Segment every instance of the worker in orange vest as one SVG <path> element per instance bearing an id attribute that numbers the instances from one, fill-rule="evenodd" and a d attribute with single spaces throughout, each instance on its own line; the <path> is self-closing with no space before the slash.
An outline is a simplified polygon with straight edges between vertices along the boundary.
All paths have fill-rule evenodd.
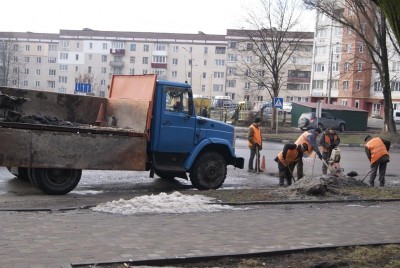
<path id="1" fill-rule="evenodd" d="M 294 144 L 290 143 L 291 144 L 285 144 L 282 151 L 278 155 L 274 160 L 278 163 L 279 177 L 279 186 L 284 186 L 284 181 L 286 178 L 287 186 L 289 186 L 292 184 L 292 177 L 294 180 L 293 173 L 294 169 L 299 159 L 303 158 L 303 153 L 308 150 L 308 146 L 306 143 L 299 145 Z"/>
<path id="2" fill-rule="evenodd" d="M 337 132 L 331 128 L 327 128 L 322 134 L 320 140 L 319 145 L 320 143 L 323 159 L 326 161 L 322 165 L 322 171 L 323 175 L 327 175 L 327 166 L 325 163 L 328 163 L 329 158 L 331 157 L 332 151 L 334 149 L 340 144 L 340 140 L 339 136 Z"/>
<path id="3" fill-rule="evenodd" d="M 253 173 L 257 171 L 258 168 L 258 172 L 263 172 L 259 165 L 260 165 L 260 156 L 259 152 L 262 148 L 262 135 L 260 126 L 261 124 L 261 120 L 259 117 L 255 117 L 254 122 L 249 128 L 248 131 L 248 146 L 250 149 L 250 156 L 248 166 L 248 172 L 252 172 Z M 256 167 L 254 170 L 253 166 L 254 158 L 257 157 L 256 161 L 257 161 Z"/>
<path id="4" fill-rule="evenodd" d="M 308 149 L 303 153 L 307 156 L 309 156 L 315 151 L 319 158 L 320 159 L 322 160 L 322 155 L 320 151 L 319 150 L 317 143 L 317 139 L 319 135 L 323 131 L 319 128 L 315 128 L 304 132 L 295 142 L 296 145 L 300 145 L 304 143 L 307 144 Z M 301 157 L 298 161 L 297 166 L 297 173 L 298 179 L 300 179 L 304 176 L 303 169 L 303 162 Z"/>
<path id="5" fill-rule="evenodd" d="M 369 180 L 370 186 L 374 187 L 374 182 L 379 168 L 379 186 L 382 187 L 385 185 L 385 176 L 387 164 L 390 160 L 389 159 L 389 151 L 391 143 L 389 140 L 384 139 L 377 137 L 372 138 L 369 134 L 365 138 L 365 151 L 369 160 L 371 164 L 370 174 L 370 178 Z"/>

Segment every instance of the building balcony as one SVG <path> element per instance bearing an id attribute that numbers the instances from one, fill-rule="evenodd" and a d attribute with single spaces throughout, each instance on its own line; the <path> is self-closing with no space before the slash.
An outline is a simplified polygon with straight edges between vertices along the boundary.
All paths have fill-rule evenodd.
<path id="1" fill-rule="evenodd" d="M 122 68 L 124 66 L 124 62 L 122 61 L 110 61 L 110 66 L 113 67 L 117 67 Z"/>
<path id="2" fill-rule="evenodd" d="M 167 69 L 167 64 L 165 63 L 151 63 L 151 67 L 153 68 L 162 69 Z"/>
<path id="3" fill-rule="evenodd" d="M 122 56 L 125 55 L 125 49 L 110 49 L 110 54 L 114 55 L 118 55 Z"/>

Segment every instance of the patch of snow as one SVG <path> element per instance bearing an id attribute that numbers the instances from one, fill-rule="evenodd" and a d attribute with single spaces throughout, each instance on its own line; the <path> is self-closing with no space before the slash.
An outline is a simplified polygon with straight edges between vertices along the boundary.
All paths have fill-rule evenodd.
<path id="1" fill-rule="evenodd" d="M 210 204 L 216 202 L 214 198 L 207 197 L 202 195 L 184 195 L 177 191 L 170 194 L 162 193 L 155 195 L 150 195 L 141 196 L 128 200 L 121 199 L 99 204 L 91 209 L 95 211 L 116 214 L 130 215 L 137 214 L 148 214 L 171 213 L 175 214 L 180 213 L 207 212 L 215 212 L 225 210 L 240 210 L 243 208 L 236 208 L 228 205 Z"/>
<path id="2" fill-rule="evenodd" d="M 104 192 L 102 191 L 86 190 L 77 190 L 70 192 L 73 193 L 81 195 L 87 195 L 91 194 L 89 195 L 100 194 Z"/>

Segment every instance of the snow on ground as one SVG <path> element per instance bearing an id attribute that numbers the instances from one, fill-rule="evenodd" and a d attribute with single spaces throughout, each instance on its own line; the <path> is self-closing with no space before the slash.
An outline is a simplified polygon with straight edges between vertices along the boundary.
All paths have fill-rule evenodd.
<path id="1" fill-rule="evenodd" d="M 126 200 L 122 199 L 104 203 L 102 203 L 91 209 L 95 211 L 116 214 L 130 215 L 137 214 L 183 213 L 204 212 L 215 212 L 225 210 L 240 210 L 240 208 L 236 208 L 231 206 L 215 204 L 216 200 L 202 195 L 184 195 L 179 192 L 174 192 L 170 194 L 162 193 L 155 195 L 148 195 L 132 198 L 134 199 Z"/>

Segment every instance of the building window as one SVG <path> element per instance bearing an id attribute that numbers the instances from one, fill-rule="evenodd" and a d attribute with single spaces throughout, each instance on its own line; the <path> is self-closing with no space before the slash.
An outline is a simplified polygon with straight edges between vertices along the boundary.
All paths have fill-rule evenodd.
<path id="1" fill-rule="evenodd" d="M 215 62 L 216 66 L 224 66 L 225 64 L 225 60 L 220 59 L 216 59 Z"/>
<path id="2" fill-rule="evenodd" d="M 57 45 L 53 44 L 49 44 L 48 49 L 50 51 L 57 51 Z"/>
<path id="3" fill-rule="evenodd" d="M 105 67 L 101 67 L 101 73 L 107 73 L 107 68 Z"/>
<path id="4" fill-rule="evenodd" d="M 173 66 L 174 65 L 178 65 L 178 59 L 177 58 L 173 58 L 172 61 Z"/>
<path id="5" fill-rule="evenodd" d="M 144 64 L 148 64 L 148 57 L 143 57 L 142 60 L 143 65 Z"/>
<path id="6" fill-rule="evenodd" d="M 342 86 L 344 91 L 347 91 L 348 89 L 349 81 L 346 80 L 342 82 Z"/>
<path id="7" fill-rule="evenodd" d="M 37 51 L 42 51 L 42 46 L 38 45 L 37 47 Z"/>
<path id="8" fill-rule="evenodd" d="M 248 90 L 249 88 L 250 90 L 251 83 L 249 82 L 245 82 L 244 85 L 244 89 Z"/>
<path id="9" fill-rule="evenodd" d="M 342 106 L 347 106 L 347 100 L 346 99 L 343 99 L 341 100 Z"/>
<path id="10" fill-rule="evenodd" d="M 356 91 L 360 91 L 361 90 L 362 82 L 363 81 L 357 80 L 355 82 L 355 89 Z"/>
<path id="11" fill-rule="evenodd" d="M 363 64 L 364 63 L 361 62 L 357 63 L 357 68 L 358 72 L 361 72 L 363 69 Z"/>
<path id="12" fill-rule="evenodd" d="M 56 70 L 54 69 L 49 69 L 49 76 L 55 76 L 56 74 Z"/>
<path id="13" fill-rule="evenodd" d="M 392 81 L 391 84 L 391 91 L 400 91 L 400 82 L 396 81 Z"/>
<path id="14" fill-rule="evenodd" d="M 67 83 L 67 76 L 59 76 L 59 83 Z"/>
<path id="15" fill-rule="evenodd" d="M 339 72 L 339 62 L 333 62 L 332 65 L 332 71 L 335 72 Z"/>
<path id="16" fill-rule="evenodd" d="M 100 85 L 103 86 L 107 85 L 106 84 L 106 80 L 105 79 L 101 79 L 100 81 Z"/>
<path id="17" fill-rule="evenodd" d="M 107 55 L 102 55 L 101 60 L 103 62 L 107 62 Z"/>
<path id="18" fill-rule="evenodd" d="M 55 88 L 55 81 L 47 81 L 47 84 L 48 88 L 53 88 L 51 89 Z"/>
<path id="19" fill-rule="evenodd" d="M 61 71 L 67 71 L 68 69 L 68 65 L 66 64 L 60 64 L 60 68 L 59 66 L 60 70 Z"/>
<path id="20" fill-rule="evenodd" d="M 130 51 L 136 51 L 136 44 L 132 43 L 134 44 L 130 44 Z"/>
<path id="21" fill-rule="evenodd" d="M 29 74 L 29 69 L 27 67 L 24 71 L 24 74 Z"/>
<path id="22" fill-rule="evenodd" d="M 179 52 L 179 46 L 173 46 L 173 52 Z"/>
<path id="23" fill-rule="evenodd" d="M 29 63 L 29 57 L 24 57 L 24 61 L 25 63 Z"/>
<path id="24" fill-rule="evenodd" d="M 208 54 L 208 47 L 204 47 L 204 54 Z"/>
<path id="25" fill-rule="evenodd" d="M 103 50 L 107 50 L 108 48 L 108 44 L 107 43 L 103 43 L 102 46 Z"/>
<path id="26" fill-rule="evenodd" d="M 166 56 L 153 56 L 152 58 L 152 62 L 155 63 L 166 63 L 166 59 L 167 60 Z"/>
<path id="27" fill-rule="evenodd" d="M 40 81 L 35 81 L 35 87 L 38 88 L 40 87 Z"/>
<path id="28" fill-rule="evenodd" d="M 359 42 L 358 45 L 358 51 L 361 53 L 365 52 L 364 51 L 364 43 L 363 42 Z"/>
<path id="29" fill-rule="evenodd" d="M 37 64 L 41 64 L 41 57 L 37 57 L 36 60 L 36 62 Z"/>
<path id="30" fill-rule="evenodd" d="M 396 72 L 400 71 L 400 62 L 393 62 L 392 67 L 392 71 L 396 71 Z"/>
<path id="31" fill-rule="evenodd" d="M 177 77 L 177 71 L 172 71 L 171 76 L 175 78 Z"/>
<path id="32" fill-rule="evenodd" d="M 69 41 L 61 40 L 60 43 L 60 47 L 63 49 L 67 49 L 69 46 Z"/>
<path id="33" fill-rule="evenodd" d="M 90 66 L 88 66 L 88 73 L 91 73 L 92 71 L 92 67 Z"/>
<path id="34" fill-rule="evenodd" d="M 236 62 L 237 60 L 237 55 L 235 54 L 228 54 L 227 61 L 232 62 Z"/>
<path id="35" fill-rule="evenodd" d="M 40 75 L 41 74 L 41 70 L 40 69 L 36 69 L 35 72 L 36 75 Z"/>
<path id="36" fill-rule="evenodd" d="M 25 51 L 30 51 L 30 46 L 28 45 L 25 46 Z"/>
<path id="37" fill-rule="evenodd" d="M 226 52 L 226 48 L 224 47 L 216 47 L 215 50 L 215 54 L 225 54 Z"/>
<path id="38" fill-rule="evenodd" d="M 373 87 L 373 88 L 375 92 L 381 91 L 383 90 L 381 82 L 374 82 Z"/>
<path id="39" fill-rule="evenodd" d="M 93 44 L 91 41 L 89 44 L 89 49 L 93 49 Z M 79 48 L 79 43 L 77 43 L 77 44 Z"/>
<path id="40" fill-rule="evenodd" d="M 324 70 L 324 63 L 317 63 L 315 64 L 314 65 L 314 71 L 317 72 L 323 72 Z"/>
<path id="41" fill-rule="evenodd" d="M 350 63 L 349 62 L 345 62 L 344 67 L 344 71 L 346 72 L 350 70 Z"/>
<path id="42" fill-rule="evenodd" d="M 237 43 L 235 42 L 230 41 L 229 43 L 228 41 L 228 47 L 232 49 L 236 49 Z"/>
<path id="43" fill-rule="evenodd" d="M 214 72 L 213 76 L 214 74 L 214 78 L 224 78 L 224 72 Z"/>
<path id="44" fill-rule="evenodd" d="M 26 87 L 28 87 L 28 81 L 26 80 L 23 81 L 23 86 Z"/>
<path id="45" fill-rule="evenodd" d="M 65 60 L 69 59 L 68 58 L 68 53 L 60 53 L 60 59 Z"/>
<path id="46" fill-rule="evenodd" d="M 320 38 L 325 38 L 326 36 L 326 28 L 320 28 L 322 29 L 317 29 L 316 34 L 317 37 Z"/>
<path id="47" fill-rule="evenodd" d="M 236 86 L 236 80 L 227 80 L 226 87 L 233 88 L 237 87 Z"/>
<path id="48" fill-rule="evenodd" d="M 253 43 L 247 43 L 246 46 L 247 51 L 252 51 L 253 49 Z"/>
<path id="49" fill-rule="evenodd" d="M 253 63 L 253 57 L 251 56 L 247 56 L 246 59 L 246 63 Z"/>
<path id="50" fill-rule="evenodd" d="M 148 44 L 144 44 L 143 46 L 143 50 L 144 52 L 148 52 L 149 50 L 149 45 Z"/>
<path id="51" fill-rule="evenodd" d="M 316 49 L 316 55 L 325 55 L 326 53 L 326 46 L 317 46 Z"/>
<path id="52" fill-rule="evenodd" d="M 136 74 L 135 73 L 135 72 L 134 68 L 130 68 L 129 70 L 129 74 L 132 75 Z"/>
<path id="53" fill-rule="evenodd" d="M 76 54 L 75 57 L 76 60 L 79 60 L 79 54 Z"/>
<path id="54" fill-rule="evenodd" d="M 124 42 L 114 41 L 112 41 L 112 48 L 115 49 L 124 49 Z"/>
<path id="55" fill-rule="evenodd" d="M 223 92 L 223 85 L 221 84 L 214 84 L 213 87 L 213 91 L 216 92 Z"/>
<path id="56" fill-rule="evenodd" d="M 92 58 L 92 54 L 89 54 L 88 56 L 88 60 L 90 60 L 91 62 Z"/>
<path id="57" fill-rule="evenodd" d="M 155 46 L 155 50 L 158 51 L 166 51 L 167 45 L 164 43 L 156 43 Z"/>
<path id="58" fill-rule="evenodd" d="M 355 108 L 360 108 L 360 101 L 359 100 L 355 100 Z"/>
<path id="59" fill-rule="evenodd" d="M 323 89 L 324 85 L 324 80 L 313 80 L 312 85 L 312 89 Z"/>
<path id="60" fill-rule="evenodd" d="M 48 59 L 48 63 L 56 63 L 57 62 L 57 58 L 55 57 L 49 57 Z"/>

